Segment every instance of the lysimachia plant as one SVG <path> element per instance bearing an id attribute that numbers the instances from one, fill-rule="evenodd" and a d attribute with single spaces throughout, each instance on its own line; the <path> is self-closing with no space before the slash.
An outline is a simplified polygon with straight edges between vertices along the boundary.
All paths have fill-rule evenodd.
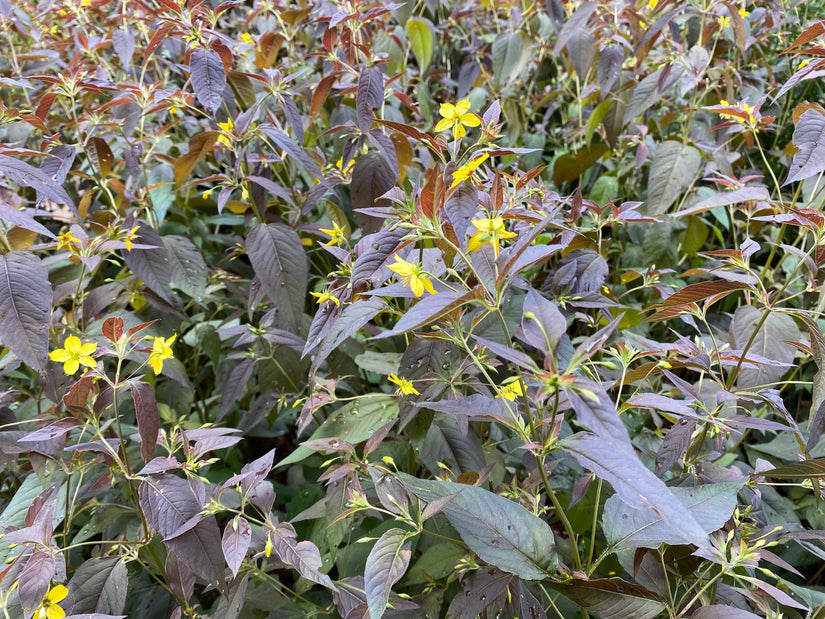
<path id="1" fill-rule="evenodd" d="M 644 618 L 818 617 L 825 613 L 822 491 L 825 414 L 823 310 L 825 115 L 821 100 L 825 16 L 821 2 L 645 1 L 375 3 L 348 1 L 77 0 L 28 2 L 0 1 L 5 54 L 0 59 L 0 450 L 0 605 L 5 617 L 119 617 L 559 617 Z"/>

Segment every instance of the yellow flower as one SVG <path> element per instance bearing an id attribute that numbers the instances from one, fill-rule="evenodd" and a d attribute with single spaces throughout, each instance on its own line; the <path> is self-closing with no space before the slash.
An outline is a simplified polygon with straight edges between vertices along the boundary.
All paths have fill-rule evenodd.
<path id="1" fill-rule="evenodd" d="M 251 45 L 254 44 L 254 40 L 250 34 L 245 32 L 243 33 L 242 33 L 240 38 L 242 43 Z"/>
<path id="2" fill-rule="evenodd" d="M 350 173 L 354 167 L 355 163 L 355 158 L 350 159 L 346 166 L 343 165 L 343 156 L 336 161 L 336 167 L 340 170 L 342 174 L 346 175 Z"/>
<path id="3" fill-rule="evenodd" d="M 149 357 L 148 362 L 156 375 L 161 373 L 164 359 L 173 358 L 173 353 L 171 346 L 176 338 L 176 334 L 168 339 L 161 337 L 153 338 L 152 352 Z"/>
<path id="4" fill-rule="evenodd" d="M 81 365 L 92 368 L 96 367 L 98 363 L 90 356 L 96 351 L 97 343 L 91 343 L 82 344 L 79 338 L 74 336 L 68 336 L 64 342 L 64 348 L 55 350 L 48 354 L 50 359 L 56 362 L 64 363 L 63 368 L 65 373 L 70 376 L 75 374 Z"/>
<path id="5" fill-rule="evenodd" d="M 65 247 L 70 251 L 75 251 L 75 250 L 72 244 L 75 243 L 79 244 L 81 243 L 80 239 L 74 237 L 70 230 L 56 237 L 56 239 L 58 242 L 57 251 Z"/>
<path id="6" fill-rule="evenodd" d="M 489 158 L 488 152 L 471 161 L 455 170 L 452 175 L 454 180 L 449 188 L 453 188 L 461 182 L 471 177 L 475 171 L 483 162 Z"/>
<path id="7" fill-rule="evenodd" d="M 62 585 L 56 585 L 50 589 L 46 597 L 40 607 L 36 611 L 34 616 L 38 619 L 62 619 L 66 616 L 65 612 L 58 603 L 64 599 L 68 594 L 68 589 Z"/>
<path id="8" fill-rule="evenodd" d="M 477 231 L 471 238 L 468 245 L 469 251 L 475 251 L 481 248 L 485 244 L 489 243 L 493 247 L 496 257 L 499 253 L 499 241 L 502 239 L 514 238 L 516 234 L 505 229 L 503 218 L 499 217 L 485 218 L 471 220 Z"/>
<path id="9" fill-rule="evenodd" d="M 408 285 L 417 297 L 422 295 L 425 290 L 431 294 L 436 294 L 437 292 L 433 287 L 428 275 L 424 271 L 421 265 L 409 263 L 396 255 L 394 264 L 388 266 L 389 269 L 401 276 L 401 280 L 403 284 Z"/>
<path id="10" fill-rule="evenodd" d="M 718 23 L 722 29 L 726 29 L 731 27 L 730 21 L 730 17 L 728 16 L 721 16 L 717 19 Z"/>
<path id="11" fill-rule="evenodd" d="M 392 373 L 387 380 L 399 386 L 399 388 L 396 392 L 397 395 L 420 395 L 419 391 L 416 390 L 412 382 L 406 379 L 399 377 Z"/>
<path id="12" fill-rule="evenodd" d="M 231 139 L 233 139 L 233 132 L 234 124 L 231 118 L 228 118 L 226 122 L 218 123 L 218 125 L 221 131 L 221 135 L 217 139 L 217 144 L 222 144 L 228 147 L 232 147 Z"/>
<path id="13" fill-rule="evenodd" d="M 340 300 L 334 295 L 330 291 L 325 291 L 320 293 L 316 292 L 310 292 L 310 295 L 317 298 L 316 304 L 321 304 L 327 302 L 333 302 L 335 305 L 340 307 Z"/>
<path id="14" fill-rule="evenodd" d="M 500 394 L 495 396 L 497 398 L 501 397 L 510 401 L 515 401 L 516 397 L 524 395 L 521 384 L 518 380 L 515 380 L 499 388 Z"/>
<path id="15" fill-rule="evenodd" d="M 209 199 L 210 195 L 211 195 L 215 188 L 214 187 L 207 190 L 202 193 L 202 199 L 206 200 Z"/>
<path id="16" fill-rule="evenodd" d="M 744 8 L 740 8 L 739 11 L 740 16 L 744 19 L 745 18 L 751 13 Z"/>
<path id="17" fill-rule="evenodd" d="M 337 245 L 342 245 L 346 239 L 345 234 L 345 229 L 339 226 L 338 223 L 333 221 L 333 229 L 319 229 L 320 232 L 332 238 L 329 242 L 325 244 L 325 248 L 334 244 Z"/>
<path id="18" fill-rule="evenodd" d="M 443 118 L 437 124 L 435 128 L 436 133 L 451 129 L 455 140 L 459 139 L 466 135 L 466 131 L 463 127 L 475 127 L 480 125 L 480 119 L 474 113 L 470 112 L 470 103 L 469 99 L 463 99 L 454 105 L 449 103 L 442 103 L 440 107 L 439 113 Z"/>
<path id="19" fill-rule="evenodd" d="M 648 7 L 650 11 L 656 10 L 655 9 L 658 4 L 658 0 L 648 0 Z"/>
<path id="20" fill-rule="evenodd" d="M 755 129 L 758 122 L 754 115 L 755 110 L 755 106 L 751 106 L 744 102 L 737 104 L 732 104 L 724 100 L 720 100 L 720 105 L 731 107 L 735 107 L 747 114 L 748 118 L 744 119 L 739 116 L 720 112 L 719 115 L 723 119 L 733 120 L 740 123 L 749 125 Z"/>
<path id="21" fill-rule="evenodd" d="M 133 242 L 137 237 L 136 231 L 138 230 L 140 226 L 135 226 L 129 231 L 127 231 L 123 239 L 127 251 L 131 251 L 133 247 Z"/>

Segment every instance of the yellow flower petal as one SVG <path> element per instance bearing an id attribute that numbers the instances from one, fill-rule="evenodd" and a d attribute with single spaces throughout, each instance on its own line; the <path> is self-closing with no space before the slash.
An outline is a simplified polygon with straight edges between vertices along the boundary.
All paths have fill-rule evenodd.
<path id="1" fill-rule="evenodd" d="M 436 124 L 435 129 L 436 133 L 442 132 L 450 129 L 453 123 L 452 119 L 442 119 Z"/>
<path id="2" fill-rule="evenodd" d="M 79 368 L 79 361 L 75 358 L 69 358 L 64 364 L 63 368 L 65 374 L 70 375 L 74 375 Z"/>
<path id="3" fill-rule="evenodd" d="M 70 354 L 67 350 L 63 349 L 57 349 L 49 353 L 49 358 L 54 361 L 62 363 L 66 361 L 71 358 Z"/>
<path id="4" fill-rule="evenodd" d="M 51 603 L 57 603 L 63 600 L 68 594 L 68 590 L 63 584 L 59 584 L 51 588 L 47 596 L 47 600 Z"/>
<path id="5" fill-rule="evenodd" d="M 465 126 L 472 127 L 480 126 L 481 122 L 479 118 L 474 114 L 464 114 L 461 119 L 461 123 Z"/>
<path id="6" fill-rule="evenodd" d="M 63 619 L 66 615 L 64 610 L 59 605 L 55 604 L 50 604 L 46 609 L 46 619 Z"/>
<path id="7" fill-rule="evenodd" d="M 454 109 L 457 116 L 462 116 L 470 110 L 471 104 L 469 99 L 465 99 L 461 100 L 455 105 Z"/>
<path id="8" fill-rule="evenodd" d="M 451 122 L 455 114 L 456 108 L 453 104 L 447 103 L 442 103 L 440 106 L 439 113 L 440 115 Z"/>

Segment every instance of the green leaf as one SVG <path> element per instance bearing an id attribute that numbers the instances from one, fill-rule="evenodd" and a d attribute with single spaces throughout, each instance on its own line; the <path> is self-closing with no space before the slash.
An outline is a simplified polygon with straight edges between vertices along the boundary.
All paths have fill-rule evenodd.
<path id="1" fill-rule="evenodd" d="M 417 17 L 411 17 L 406 24 L 406 32 L 420 69 L 420 74 L 423 75 L 430 63 L 433 51 L 433 33 L 432 26 L 427 20 Z"/>
<path id="2" fill-rule="evenodd" d="M 402 353 L 388 352 L 380 352 L 368 350 L 354 357 L 355 364 L 362 369 L 384 375 L 397 374 L 402 355 Z"/>
<path id="3" fill-rule="evenodd" d="M 660 601 L 659 595 L 639 585 L 628 582 L 618 578 L 588 580 L 575 580 L 565 583 L 548 583 L 550 586 L 594 613 L 601 619 L 652 619 L 658 616 L 665 608 L 664 602 Z"/>
<path id="4" fill-rule="evenodd" d="M 308 271 L 307 263 L 300 237 L 294 230 L 282 224 L 259 224 L 247 232 L 246 246 L 249 258 L 265 292 L 276 306 L 278 312 L 274 326 L 295 332 L 300 323 L 305 299 Z"/>
<path id="5" fill-rule="evenodd" d="M 162 239 L 158 232 L 145 223 L 141 223 L 137 233 L 136 244 L 150 246 L 145 249 L 134 247 L 131 251 L 121 250 L 125 262 L 134 275 L 138 278 L 153 292 L 163 299 L 170 302 L 175 298 L 170 286 L 172 273 L 168 254 Z"/>
<path id="6" fill-rule="evenodd" d="M 453 498 L 439 510 L 446 516 L 468 547 L 482 559 L 504 571 L 515 574 L 526 580 L 543 580 L 553 574 L 557 561 L 554 536 L 548 524 L 516 503 L 479 487 L 450 482 L 419 479 L 399 472 L 400 479 L 409 490 L 424 501 L 430 502 L 449 497 Z"/>
<path id="7" fill-rule="evenodd" d="M 411 558 L 410 544 L 406 542 L 409 533 L 397 528 L 393 528 L 385 532 L 377 541 L 367 557 L 364 578 L 366 595 L 370 619 L 380 619 L 386 610 L 393 585 L 403 576 Z"/>
<path id="8" fill-rule="evenodd" d="M 760 473 L 760 475 L 777 479 L 816 478 L 825 478 L 825 458 L 816 458 L 782 466 Z"/>
<path id="9" fill-rule="evenodd" d="M 49 348 L 48 331 L 52 297 L 52 291 L 47 270 L 36 255 L 27 251 L 16 250 L 0 255 L 0 344 L 7 347 L 22 361 L 34 369 L 38 370 L 44 367 Z"/>
<path id="10" fill-rule="evenodd" d="M 702 548 L 710 548 L 706 532 L 665 484 L 640 461 L 632 445 L 606 434 L 597 435 L 586 432 L 580 432 L 561 441 L 562 448 L 572 455 L 580 465 L 593 471 L 599 477 L 609 482 L 624 502 L 635 509 L 650 511 L 652 516 L 659 515 L 669 527 L 679 529 L 685 540 Z"/>
<path id="11" fill-rule="evenodd" d="M 671 140 L 663 143 L 657 148 L 649 170 L 647 204 L 647 214 L 656 216 L 666 213 L 676 200 L 693 181 L 701 162 L 700 152 L 692 146 Z"/>
<path id="12" fill-rule="evenodd" d="M 795 128 L 792 139 L 793 143 L 798 149 L 794 155 L 792 164 L 789 169 L 789 174 L 783 185 L 796 181 L 807 179 L 825 170 L 825 116 L 815 109 L 808 109 L 801 116 Z"/>
<path id="13" fill-rule="evenodd" d="M 523 37 L 517 33 L 503 33 L 497 37 L 492 46 L 493 72 L 496 84 L 501 85 L 518 79 L 529 57 L 529 50 L 525 47 Z"/>
<path id="14" fill-rule="evenodd" d="M 377 429 L 398 416 L 399 410 L 398 405 L 394 396 L 379 395 L 354 401 L 334 411 L 310 437 L 309 441 L 325 438 L 338 438 L 355 444 L 368 440 Z M 276 466 L 281 467 L 301 461 L 315 452 L 305 446 L 300 446 Z"/>
<path id="15" fill-rule="evenodd" d="M 83 563 L 72 576 L 69 586 L 74 598 L 73 614 L 96 613 L 115 615 L 122 613 L 125 606 L 128 587 L 128 571 L 122 558 L 118 556 L 109 556 L 91 558 Z"/>
<path id="16" fill-rule="evenodd" d="M 176 235 L 167 235 L 162 238 L 169 259 L 171 286 L 177 288 L 197 301 L 202 301 L 206 291 L 208 268 L 197 246 L 187 237 Z"/>
<path id="17" fill-rule="evenodd" d="M 226 77 L 222 60 L 219 54 L 212 50 L 199 47 L 192 52 L 189 61 L 191 83 L 199 102 L 209 111 L 213 113 L 220 107 L 223 99 L 223 92 L 226 86 Z"/>
<path id="18" fill-rule="evenodd" d="M 567 153 L 562 155 L 555 160 L 553 170 L 553 182 L 558 186 L 565 182 L 569 182 L 578 178 L 602 157 L 608 150 L 608 146 L 602 142 L 598 144 L 586 146 L 581 148 L 574 153 Z"/>
<path id="19" fill-rule="evenodd" d="M 666 523 L 661 516 L 651 509 L 635 509 L 625 504 L 618 495 L 614 495 L 604 504 L 603 527 L 608 543 L 624 548 L 656 548 L 661 544 L 682 545 L 691 542 L 682 535 L 681 530 Z M 709 534 L 721 528 L 730 517 L 737 505 L 737 493 L 747 480 L 711 484 L 695 487 L 673 487 L 669 489 L 703 530 Z"/>
<path id="20" fill-rule="evenodd" d="M 772 311 L 754 338 L 748 352 L 784 364 L 792 363 L 796 352 L 795 346 L 786 342 L 798 342 L 801 334 L 794 320 L 789 315 Z M 762 310 L 752 306 L 741 306 L 735 311 L 730 328 L 731 338 L 733 347 L 742 351 L 750 340 L 756 326 L 762 318 Z M 780 380 L 790 368 L 780 365 L 760 364 L 758 368 L 741 368 L 736 383 L 738 387 L 746 388 L 773 383 Z"/>

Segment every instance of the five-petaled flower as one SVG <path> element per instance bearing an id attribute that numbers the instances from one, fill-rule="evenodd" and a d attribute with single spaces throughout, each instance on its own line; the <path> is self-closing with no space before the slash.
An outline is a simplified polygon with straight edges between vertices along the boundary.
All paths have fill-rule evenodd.
<path id="1" fill-rule="evenodd" d="M 331 229 L 327 229 L 319 228 L 319 232 L 320 232 L 332 238 L 324 247 L 328 247 L 334 244 L 337 245 L 342 245 L 346 240 L 344 227 L 339 226 L 337 222 L 332 222 L 333 228 Z"/>
<path id="2" fill-rule="evenodd" d="M 310 295 L 316 297 L 317 299 L 316 303 L 319 304 L 330 302 L 334 303 L 336 306 L 340 306 L 340 299 L 329 291 L 324 291 L 322 292 L 310 292 Z"/>
<path id="3" fill-rule="evenodd" d="M 458 140 L 466 135 L 466 131 L 464 127 L 476 127 L 480 125 L 481 121 L 475 114 L 470 111 L 470 103 L 469 99 L 463 99 L 454 105 L 450 103 L 442 103 L 440 107 L 439 113 L 443 118 L 437 124 L 435 128 L 436 133 L 451 129 L 455 140 Z"/>
<path id="4" fill-rule="evenodd" d="M 750 15 L 749 11 L 748 11 L 743 7 L 744 8 L 739 8 L 738 12 L 739 12 L 741 18 L 743 19 Z"/>
<path id="5" fill-rule="evenodd" d="M 63 619 L 66 615 L 63 609 L 59 604 L 68 594 L 68 589 L 63 585 L 56 585 L 50 589 L 43 602 L 33 616 L 37 619 Z"/>
<path id="6" fill-rule="evenodd" d="M 156 375 L 161 373 L 164 360 L 174 357 L 171 347 L 176 338 L 176 334 L 167 339 L 160 337 L 153 337 L 152 351 L 149 356 L 148 363 L 152 368 Z"/>
<path id="7" fill-rule="evenodd" d="M 499 395 L 494 396 L 497 398 L 501 397 L 510 401 L 515 401 L 516 397 L 523 396 L 524 394 L 520 381 L 516 380 L 504 385 L 499 388 Z"/>
<path id="8" fill-rule="evenodd" d="M 450 187 L 451 189 L 461 182 L 473 176 L 475 171 L 483 162 L 489 158 L 489 153 L 484 153 L 484 154 L 472 160 L 471 161 L 455 170 L 452 175 L 453 181 Z"/>
<path id="9" fill-rule="evenodd" d="M 731 27 L 730 19 L 732 19 L 728 16 L 720 16 L 717 21 L 719 25 L 722 29 L 726 29 Z"/>
<path id="10" fill-rule="evenodd" d="M 81 365 L 92 368 L 96 368 L 97 362 L 90 356 L 96 351 L 97 343 L 90 343 L 82 344 L 80 339 L 75 336 L 68 336 L 64 342 L 64 348 L 55 350 L 48 354 L 50 359 L 57 362 L 64 363 L 63 368 L 65 373 L 70 376 L 75 374 Z"/>
<path id="11" fill-rule="evenodd" d="M 396 392 L 397 395 L 420 395 L 419 391 L 416 390 L 412 382 L 404 378 L 399 377 L 392 373 L 387 380 L 399 386 L 399 388 Z"/>
<path id="12" fill-rule="evenodd" d="M 493 247 L 496 257 L 499 255 L 499 241 L 503 239 L 513 238 L 517 234 L 507 231 L 502 217 L 496 217 L 492 218 L 484 218 L 471 220 L 477 231 L 470 239 L 468 246 L 469 251 L 475 251 L 479 249 L 484 245 L 488 243 Z"/>
<path id="13" fill-rule="evenodd" d="M 75 251 L 72 243 L 80 244 L 81 240 L 72 234 L 71 230 L 69 230 L 60 235 L 56 237 L 58 243 L 57 250 L 63 249 L 65 247 L 70 251 Z"/>
<path id="14" fill-rule="evenodd" d="M 416 296 L 421 296 L 425 290 L 431 294 L 435 294 L 438 292 L 434 289 L 428 274 L 423 269 L 421 265 L 408 262 L 396 255 L 394 264 L 388 266 L 389 269 L 401 276 L 401 281 L 406 285 L 408 285 Z"/>

